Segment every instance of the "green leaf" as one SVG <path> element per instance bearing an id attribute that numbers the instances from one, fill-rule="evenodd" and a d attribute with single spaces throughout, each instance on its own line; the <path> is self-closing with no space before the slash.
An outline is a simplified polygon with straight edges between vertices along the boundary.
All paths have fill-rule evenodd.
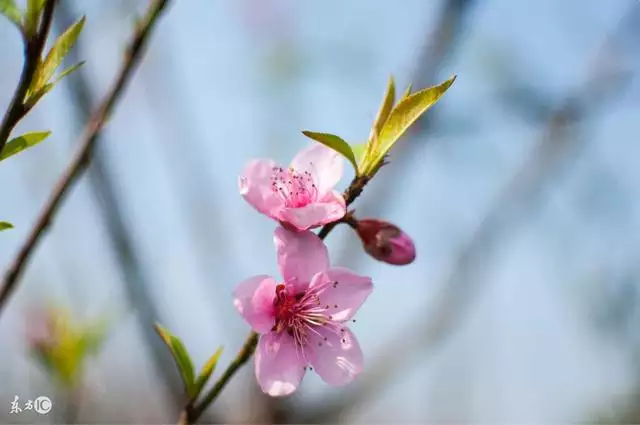
<path id="1" fill-rule="evenodd" d="M 391 112 L 386 122 L 379 135 L 379 149 L 375 151 L 376 163 L 383 159 L 393 146 L 412 124 L 424 113 L 440 99 L 441 97 L 453 83 L 456 77 L 454 76 L 440 85 L 427 88 L 414 93 L 399 102 Z"/>
<path id="2" fill-rule="evenodd" d="M 350 145 L 344 140 L 338 136 L 326 133 L 319 133 L 307 131 L 301 131 L 304 135 L 314 140 L 323 144 L 341 154 L 351 163 L 356 171 L 358 171 L 358 166 Z"/>
<path id="3" fill-rule="evenodd" d="M 78 352 L 80 357 L 84 357 L 90 355 L 96 355 L 100 350 L 106 338 L 108 331 L 108 322 L 105 320 L 101 320 L 95 323 L 83 330 L 79 338 L 78 345 Z"/>
<path id="4" fill-rule="evenodd" d="M 368 164 L 378 149 L 379 139 L 379 134 L 387 120 L 391 112 L 395 102 L 395 83 L 392 75 L 390 76 L 384 98 L 371 130 L 369 137 L 368 144 L 365 149 L 361 164 Z"/>
<path id="5" fill-rule="evenodd" d="M 356 162 L 360 168 L 361 164 L 362 165 L 364 157 L 368 144 L 369 143 L 358 143 L 360 144 L 351 145 L 351 148 L 355 158 Z"/>
<path id="6" fill-rule="evenodd" d="M 31 108 L 61 80 L 65 77 L 69 75 L 84 65 L 84 61 L 81 62 L 66 69 L 61 73 L 51 82 L 43 85 L 34 93 L 28 93 L 26 102 Z"/>
<path id="7" fill-rule="evenodd" d="M 40 16 L 41 11 L 44 5 L 45 0 L 27 0 L 27 7 L 26 12 L 24 18 L 24 27 L 26 32 L 30 37 L 36 34 Z"/>
<path id="8" fill-rule="evenodd" d="M 57 39 L 47 55 L 43 63 L 39 68 L 31 88 L 33 92 L 37 92 L 43 86 L 48 83 L 61 63 L 63 59 L 69 52 L 75 43 L 85 24 L 86 17 L 84 16 L 73 24 Z M 67 74 L 78 68 L 77 64 L 75 69 L 68 70 L 62 73 Z"/>
<path id="9" fill-rule="evenodd" d="M 85 64 L 85 60 L 80 62 L 67 68 L 60 73 L 60 74 L 49 84 L 54 85 L 56 84 L 64 78 L 77 70 Z"/>
<path id="10" fill-rule="evenodd" d="M 411 94 L 411 90 L 412 86 L 411 83 L 410 83 L 404 93 L 400 100 L 401 101 L 407 98 Z"/>
<path id="11" fill-rule="evenodd" d="M 38 144 L 51 135 L 51 131 L 45 131 L 43 132 L 30 132 L 22 135 L 7 142 L 0 154 L 0 161 L 2 161 L 25 150 Z"/>
<path id="12" fill-rule="evenodd" d="M 21 21 L 22 18 L 20 9 L 17 6 L 13 0 L 0 0 L 0 13 L 7 17 L 9 20 L 20 28 L 22 28 Z"/>
<path id="13" fill-rule="evenodd" d="M 32 108 L 45 94 L 46 94 L 54 87 L 54 83 L 48 83 L 39 88 L 36 92 L 32 92 L 30 88 L 25 98 L 25 104 Z"/>
<path id="14" fill-rule="evenodd" d="M 377 116 L 374 122 L 373 129 L 375 130 L 376 134 L 380 134 L 380 132 L 387 120 L 392 110 L 395 100 L 395 84 L 394 80 L 391 75 L 389 78 L 388 84 L 384 98 Z"/>
<path id="15" fill-rule="evenodd" d="M 194 388 L 194 393 L 192 397 L 194 398 L 198 396 L 209 379 L 215 370 L 218 361 L 223 351 L 223 347 L 219 347 L 213 355 L 209 359 L 205 364 L 202 369 L 195 383 Z"/>
<path id="16" fill-rule="evenodd" d="M 2 231 L 14 228 L 14 227 L 11 223 L 3 221 L 0 221 L 0 231 Z"/>
<path id="17" fill-rule="evenodd" d="M 191 398 L 195 388 L 195 375 L 193 363 L 184 345 L 181 340 L 162 327 L 158 323 L 155 326 L 156 331 L 167 345 L 178 368 L 184 384 L 187 395 Z"/>

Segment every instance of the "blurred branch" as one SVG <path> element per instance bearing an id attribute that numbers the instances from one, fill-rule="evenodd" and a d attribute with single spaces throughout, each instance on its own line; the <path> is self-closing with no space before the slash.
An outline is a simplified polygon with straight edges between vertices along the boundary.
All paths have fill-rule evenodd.
<path id="1" fill-rule="evenodd" d="M 411 83 L 415 89 L 433 85 L 441 71 L 455 53 L 463 35 L 466 20 L 477 0 L 445 0 L 440 13 L 433 32 L 426 34 L 426 39 L 418 60 Z M 425 133 L 436 110 L 434 109 L 428 114 L 423 115 L 410 129 L 409 134 L 417 138 L 417 135 Z M 411 141 L 407 138 L 404 149 L 400 143 L 393 151 L 397 162 L 400 157 L 399 152 L 409 151 L 410 145 L 420 142 L 415 139 Z M 388 186 L 392 186 L 389 176 L 386 180 Z"/>
<path id="2" fill-rule="evenodd" d="M 0 124 L 0 153 L 3 150 L 9 138 L 11 133 L 20 120 L 30 111 L 31 107 L 25 104 L 25 99 L 28 90 L 34 77 L 45 46 L 53 18 L 53 14 L 57 0 L 47 0 L 44 5 L 40 26 L 34 37 L 29 35 L 23 29 L 24 54 L 25 58 L 19 82 L 10 104 Z"/>
<path id="3" fill-rule="evenodd" d="M 115 106 L 122 96 L 127 85 L 145 50 L 146 44 L 158 20 L 168 3 L 168 0 L 155 0 L 151 4 L 146 14 L 141 20 L 128 47 L 122 67 L 116 78 L 113 86 L 100 106 L 91 117 L 80 140 L 80 147 L 67 168 L 59 180 L 22 247 L 8 269 L 0 286 L 0 314 L 6 304 L 28 262 L 52 221 L 70 187 L 77 181 L 89 164 L 96 141 Z"/>
<path id="4" fill-rule="evenodd" d="M 610 99 L 610 94 L 630 80 L 612 81 L 618 74 L 610 75 L 600 74 L 596 71 L 577 95 L 568 97 L 552 116 L 541 138 L 520 170 L 507 184 L 469 241 L 459 252 L 453 264 L 452 272 L 441 287 L 444 288 L 433 307 L 424 309 L 428 313 L 426 317 L 422 314 L 415 320 L 404 326 L 382 352 L 367 368 L 370 372 L 362 376 L 349 391 L 342 391 L 322 402 L 316 407 L 310 407 L 301 415 L 294 420 L 298 423 L 328 423 L 337 421 L 339 417 L 363 402 L 373 397 L 388 385 L 389 381 L 421 353 L 423 361 L 425 348 L 433 350 L 441 345 L 453 334 L 456 326 L 468 310 L 468 304 L 478 287 L 484 266 L 490 262 L 492 255 L 499 249 L 499 243 L 505 236 L 512 235 L 519 224 L 533 212 L 551 182 L 557 181 L 558 173 L 567 169 L 567 162 L 576 158 L 584 147 L 585 141 L 571 132 L 572 128 L 583 119 L 592 106 L 601 105 L 603 100 Z M 602 51 L 606 54 L 615 38 L 608 39 Z M 598 55 L 597 66 L 603 57 Z"/>
<path id="5" fill-rule="evenodd" d="M 554 112 L 554 105 L 558 103 L 545 87 L 535 86 L 531 83 L 532 79 L 518 74 L 517 68 L 531 67 L 529 64 L 515 64 L 512 55 L 507 56 L 506 52 L 492 49 L 487 65 L 490 69 L 490 76 L 500 85 L 497 95 L 498 99 L 503 102 L 506 111 L 535 124 L 547 121 Z M 632 78 L 632 73 L 630 69 L 623 69 L 620 62 L 623 55 L 625 37 L 632 41 L 628 47 L 637 46 L 640 15 L 640 9 L 633 3 L 630 11 L 624 15 L 616 30 L 616 45 L 609 43 L 609 49 L 602 52 L 592 78 L 598 78 L 602 74 L 615 75 L 614 82 Z M 606 85 L 606 81 L 601 81 L 601 90 L 607 91 L 609 96 L 617 95 L 616 90 L 610 90 Z M 637 54 L 636 50 L 627 52 L 627 58 L 632 54 Z M 582 96 L 592 96 L 590 92 L 585 92 Z"/>
<path id="6" fill-rule="evenodd" d="M 144 271 L 131 236 L 132 232 L 127 227 L 123 205 L 117 194 L 116 184 L 108 171 L 108 163 L 105 156 L 104 147 L 100 141 L 104 138 L 100 135 L 96 140 L 96 146 L 92 166 L 87 171 L 90 186 L 95 194 L 100 207 L 98 211 L 106 227 L 108 236 L 121 275 L 124 281 L 124 288 L 130 305 L 135 309 L 141 333 L 144 339 L 145 347 L 149 349 L 155 369 L 155 375 L 162 379 L 173 400 L 176 414 L 184 402 L 181 379 L 175 368 L 170 354 L 163 343 L 157 336 L 153 327 L 153 323 L 160 320 L 160 315 L 149 289 L 151 285 Z M 97 103 L 95 94 L 90 85 L 85 70 L 80 69 L 74 77 L 65 81 L 79 122 L 86 122 L 89 118 L 89 113 Z M 56 23 L 62 31 L 75 21 L 70 0 L 61 0 L 58 11 Z M 79 63 L 80 51 L 85 50 L 81 38 L 77 43 L 76 49 L 71 50 L 65 60 L 68 64 Z"/>

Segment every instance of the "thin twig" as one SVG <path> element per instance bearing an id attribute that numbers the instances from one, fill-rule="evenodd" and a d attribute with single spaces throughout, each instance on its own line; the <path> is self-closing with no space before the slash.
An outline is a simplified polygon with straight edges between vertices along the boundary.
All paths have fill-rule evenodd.
<path id="1" fill-rule="evenodd" d="M 187 406 L 182 413 L 179 420 L 179 425 L 185 425 L 194 423 L 217 398 L 221 392 L 239 369 L 250 360 L 255 351 L 257 344 L 259 335 L 252 331 L 247 338 L 237 355 L 211 389 L 204 397 L 201 402 L 194 407 Z M 369 181 L 369 177 L 355 177 L 343 194 L 347 207 L 362 193 L 364 188 Z M 317 235 L 323 240 L 339 222 L 330 223 L 322 227 Z"/>
<path id="2" fill-rule="evenodd" d="M 35 35 L 31 38 L 23 31 L 23 36 L 25 55 L 24 63 L 19 82 L 10 104 L 0 124 L 0 153 L 4 148 L 11 133 L 20 120 L 28 113 L 31 107 L 25 104 L 25 97 L 34 77 L 52 24 L 53 14 L 57 0 L 47 0 L 44 6 L 41 23 L 39 28 Z"/>
<path id="3" fill-rule="evenodd" d="M 150 6 L 147 12 L 138 25 L 125 55 L 124 62 L 112 88 L 101 105 L 94 113 L 88 123 L 79 143 L 80 147 L 68 167 L 59 180 L 23 246 L 5 274 L 0 290 L 0 314 L 4 308 L 35 248 L 49 226 L 69 189 L 78 179 L 90 163 L 92 152 L 96 141 L 112 112 L 114 107 L 121 97 L 134 71 L 139 63 L 146 46 L 147 41 L 160 16 L 168 4 L 170 0 L 154 0 Z"/>

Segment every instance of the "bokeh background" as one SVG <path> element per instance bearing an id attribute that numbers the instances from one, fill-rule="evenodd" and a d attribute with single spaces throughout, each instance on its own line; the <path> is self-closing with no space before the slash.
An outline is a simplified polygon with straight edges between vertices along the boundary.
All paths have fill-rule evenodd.
<path id="1" fill-rule="evenodd" d="M 352 386 L 329 388 L 311 372 L 294 398 L 273 400 L 259 393 L 251 364 L 242 370 L 202 422 L 251 423 L 557 423 L 578 422 L 637 423 L 640 419 L 640 372 L 636 361 L 640 346 L 640 245 L 639 88 L 640 4 L 635 0 L 405 0 L 399 1 L 175 0 L 153 36 L 148 53 L 102 139 L 92 167 L 66 201 L 0 321 L 0 422 L 65 422 L 64 399 L 29 353 L 24 333 L 29 311 L 51 301 L 72 311 L 79 322 L 106 314 L 112 319 L 108 337 L 99 355 L 87 363 L 80 406 L 72 421 L 80 423 L 173 423 L 180 406 L 180 386 L 175 369 L 151 325 L 157 320 L 182 338 L 199 366 L 222 344 L 221 369 L 232 359 L 250 330 L 233 308 L 231 294 L 236 283 L 253 274 L 277 274 L 272 235 L 275 224 L 254 211 L 238 194 L 237 176 L 248 159 L 269 156 L 285 164 L 308 142 L 299 130 L 333 132 L 352 142 L 365 140 L 391 73 L 402 91 L 409 82 L 419 89 L 459 75 L 453 87 L 399 144 L 391 159 L 355 204 L 359 216 L 381 217 L 400 225 L 417 242 L 418 259 L 408 267 L 382 265 L 364 254 L 353 231 L 341 225 L 327 240 L 333 262 L 372 276 L 377 286 L 353 326 L 365 353 L 367 370 Z M 20 126 L 19 131 L 54 130 L 50 140 L 0 165 L 1 217 L 17 226 L 0 236 L 0 262 L 9 263 L 69 160 L 87 116 L 108 88 L 120 64 L 123 48 L 146 1 L 61 0 L 54 27 L 56 34 L 84 13 L 88 23 L 68 61 L 87 60 L 85 67 L 58 85 Z M 8 21 L 0 19 L 0 105 L 8 104 L 23 63 L 19 34 Z M 48 394 L 55 404 L 50 416 L 8 414 L 14 395 L 26 399 Z"/>

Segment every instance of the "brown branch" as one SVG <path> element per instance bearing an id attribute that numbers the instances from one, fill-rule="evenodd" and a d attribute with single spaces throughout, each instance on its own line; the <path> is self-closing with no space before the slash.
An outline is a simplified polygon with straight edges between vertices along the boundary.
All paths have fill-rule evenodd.
<path id="1" fill-rule="evenodd" d="M 125 55 L 122 67 L 110 91 L 101 105 L 94 113 L 88 123 L 80 140 L 79 148 L 66 170 L 60 178 L 20 251 L 9 267 L 5 275 L 0 288 L 0 313 L 2 312 L 20 277 L 40 240 L 49 226 L 69 189 L 78 179 L 86 169 L 90 162 L 93 149 L 96 141 L 117 103 L 123 95 L 125 89 L 145 50 L 146 44 L 159 18 L 170 0 L 154 0 L 138 25 Z"/>
<path id="2" fill-rule="evenodd" d="M 26 115 L 32 107 L 25 104 L 25 98 L 37 70 L 38 64 L 43 52 L 53 19 L 53 13 L 58 0 L 47 0 L 44 6 L 41 23 L 39 28 L 35 35 L 31 38 L 23 31 L 23 36 L 25 55 L 24 63 L 19 82 L 13 97 L 0 125 L 0 153 L 3 150 L 14 128 Z"/>

